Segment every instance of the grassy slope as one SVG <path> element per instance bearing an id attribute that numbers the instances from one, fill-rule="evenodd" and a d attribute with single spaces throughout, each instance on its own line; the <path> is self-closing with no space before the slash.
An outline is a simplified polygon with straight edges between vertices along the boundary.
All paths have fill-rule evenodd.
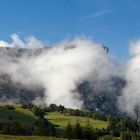
<path id="1" fill-rule="evenodd" d="M 84 117 L 71 116 L 67 116 L 63 114 L 56 112 L 52 112 L 54 113 L 47 113 L 47 115 L 46 116 L 49 121 L 54 124 L 60 126 L 58 127 L 63 129 L 69 122 L 73 125 L 75 124 L 77 120 L 83 125 L 85 125 L 88 120 L 90 121 L 93 126 L 93 127 L 102 128 L 106 128 L 108 124 L 108 123 L 104 121 L 96 120 L 90 118 Z M 0 105 L 0 120 L 5 120 L 9 119 L 9 116 L 12 116 L 13 120 L 15 120 L 21 122 L 22 124 L 29 125 L 33 125 L 36 119 L 36 118 L 30 110 L 21 108 L 21 105 L 17 104 L 19 105 L 15 104 L 17 105 L 13 105 L 15 108 L 15 110 L 9 110 L 4 108 L 4 105 Z"/>
<path id="2" fill-rule="evenodd" d="M 13 105 L 15 108 L 15 110 L 11 110 L 7 109 L 4 108 L 4 105 L 0 105 L 0 119 L 1 121 L 8 120 L 9 118 L 9 116 L 13 118 L 14 121 L 18 121 L 25 125 L 33 125 L 36 119 L 32 112 L 30 110 L 21 108 L 21 105 Z"/>
<path id="3" fill-rule="evenodd" d="M 12 136 L 4 135 L 0 135 L 0 140 L 67 140 L 63 138 L 46 137 L 40 136 Z"/>
<path id="4" fill-rule="evenodd" d="M 120 138 L 118 137 L 106 136 L 99 138 L 99 140 L 120 140 Z"/>
<path id="5" fill-rule="evenodd" d="M 63 128 L 62 129 L 66 127 L 69 122 L 73 125 L 77 122 L 77 120 L 83 125 L 84 125 L 88 122 L 86 121 L 90 121 L 90 122 L 94 128 L 106 128 L 108 124 L 108 122 L 97 120 L 85 117 L 69 116 L 67 116 L 63 114 L 56 112 L 52 113 L 47 113 L 46 118 L 52 123 L 56 125 L 58 125 L 59 128 Z"/>
<path id="6" fill-rule="evenodd" d="M 98 120 L 90 119 L 92 118 L 83 117 L 71 116 L 67 116 L 63 114 L 56 112 L 52 112 L 54 113 L 47 113 L 47 115 L 46 116 L 49 121 L 55 125 L 56 125 L 62 130 L 64 129 L 69 122 L 73 125 L 75 124 L 77 120 L 83 125 L 85 125 L 87 123 L 88 119 L 93 126 L 93 127 L 98 128 L 106 128 L 108 124 L 108 122 Z M 36 118 L 30 110 L 21 108 L 21 105 L 11 105 L 15 107 L 15 110 L 9 110 L 4 107 L 6 105 L 0 105 L 0 119 L 1 121 L 10 119 L 9 118 L 9 116 L 12 116 L 14 121 L 15 120 L 21 122 L 22 124 L 29 125 L 33 125 L 35 122 Z M 24 137 L 18 136 L 14 136 L 0 135 L 0 140 L 66 140 L 61 138 L 60 138 L 44 137 L 30 136 Z"/>

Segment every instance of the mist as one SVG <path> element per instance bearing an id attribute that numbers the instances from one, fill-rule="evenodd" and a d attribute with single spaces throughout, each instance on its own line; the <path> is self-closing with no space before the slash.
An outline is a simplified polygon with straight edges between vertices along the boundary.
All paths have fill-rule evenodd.
<path id="1" fill-rule="evenodd" d="M 54 103 L 58 105 L 63 105 L 69 108 L 79 108 L 79 109 L 84 107 L 84 102 L 82 96 L 77 89 L 78 86 L 86 81 L 88 81 L 95 92 L 92 93 L 93 95 L 103 93 L 113 98 L 117 98 L 117 105 L 118 109 L 122 112 L 126 112 L 128 115 L 133 116 L 135 115 L 135 109 L 140 106 L 140 85 L 139 87 L 140 79 L 140 40 L 137 40 L 130 43 L 129 50 L 130 57 L 128 59 L 126 63 L 121 64 L 119 59 L 114 59 L 114 56 L 111 55 L 104 46 L 93 41 L 87 38 L 76 38 L 72 40 L 68 41 L 64 41 L 53 45 L 49 45 L 39 40 L 33 36 L 25 38 L 27 39 L 22 39 L 16 34 L 11 35 L 12 40 L 11 42 L 7 42 L 3 40 L 0 41 L 0 46 L 4 48 L 24 48 L 27 50 L 38 50 L 35 55 L 30 55 L 27 53 L 17 58 L 12 57 L 7 53 L 0 52 L 0 66 L 0 74 L 6 73 L 11 77 L 12 81 L 16 84 L 21 83 L 25 88 L 34 89 L 40 87 L 44 88 L 44 103 L 39 97 L 32 102 L 37 105 L 44 104 L 48 105 Z M 114 82 L 114 77 L 120 78 L 125 81 L 125 86 L 120 89 L 120 94 L 114 92 L 117 91 Z M 5 101 L 2 98 L 1 102 Z M 12 99 L 13 101 L 18 99 Z"/>
<path id="2" fill-rule="evenodd" d="M 124 71 L 125 71 L 124 77 L 126 81 L 126 85 L 123 90 L 122 92 L 122 96 L 119 97 L 118 102 L 119 107 L 121 111 L 126 112 L 130 115 L 133 116 L 134 116 L 136 107 L 139 107 L 140 105 L 140 84 L 139 86 L 140 80 L 140 40 L 137 40 L 130 43 L 129 52 L 130 56 L 128 60 Z"/>
<path id="3" fill-rule="evenodd" d="M 97 87 L 101 90 L 109 87 L 110 89 L 115 87 L 111 87 L 111 79 L 114 76 L 118 75 L 118 69 L 115 64 L 113 59 L 108 53 L 106 49 L 100 44 L 98 44 L 88 39 L 82 38 L 76 38 L 70 41 L 66 41 L 62 42 L 56 44 L 51 47 L 46 47 L 44 46 L 49 46 L 38 40 L 34 36 L 30 37 L 25 40 L 21 40 L 19 36 L 13 33 L 11 43 L 4 41 L 0 41 L 0 46 L 4 47 L 29 48 L 27 49 L 36 48 L 43 48 L 45 47 L 45 51 L 41 51 L 38 55 L 30 57 L 26 55 L 22 56 L 15 61 L 11 60 L 8 56 L 3 56 L 0 61 L 1 65 L 1 73 L 3 72 L 8 73 L 13 81 L 18 83 L 19 82 L 28 88 L 39 86 L 42 86 L 45 90 L 45 96 L 44 98 L 46 105 L 53 103 L 60 105 L 60 104 L 70 108 L 83 108 L 83 101 L 80 94 L 77 90 L 78 85 L 85 81 L 91 81 L 95 83 Z M 106 86 L 101 85 L 106 82 L 106 80 L 110 84 Z"/>

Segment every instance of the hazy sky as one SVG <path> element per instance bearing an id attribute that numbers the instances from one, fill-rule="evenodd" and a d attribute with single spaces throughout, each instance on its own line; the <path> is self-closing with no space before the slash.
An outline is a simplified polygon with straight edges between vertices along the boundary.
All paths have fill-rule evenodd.
<path id="1" fill-rule="evenodd" d="M 52 44 L 59 42 L 66 39 L 70 39 L 79 36 L 85 36 L 90 38 L 94 40 L 99 43 L 101 43 L 110 48 L 110 52 L 114 54 L 122 59 L 126 59 L 128 56 L 128 43 L 136 39 L 140 38 L 140 0 L 0 0 L 0 39 L 8 41 L 10 40 L 10 34 L 15 33 L 23 37 L 33 35 L 42 40 L 48 42 Z"/>

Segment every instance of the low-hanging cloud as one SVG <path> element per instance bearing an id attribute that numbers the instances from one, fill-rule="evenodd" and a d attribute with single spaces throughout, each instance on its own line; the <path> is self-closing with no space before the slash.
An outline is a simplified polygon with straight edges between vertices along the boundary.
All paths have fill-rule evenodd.
<path id="1" fill-rule="evenodd" d="M 60 43 L 51 47 L 46 47 L 48 45 L 32 36 L 23 40 L 16 34 L 12 34 L 12 42 L 8 42 L 1 40 L 0 45 L 1 47 L 22 48 L 31 49 L 35 49 L 42 48 L 37 55 L 28 56 L 30 55 L 25 54 L 15 60 L 11 58 L 8 54 L 6 55 L 0 54 L 1 59 L 0 60 L 0 73 L 8 73 L 13 81 L 16 83 L 20 83 L 28 88 L 32 88 L 40 86 L 44 88 L 45 92 L 45 103 L 48 105 L 52 103 L 65 105 L 66 107 L 75 108 L 83 108 L 83 101 L 80 94 L 77 89 L 77 86 L 85 81 L 90 81 L 94 88 L 96 84 L 96 89 L 99 93 L 102 92 L 106 94 L 105 90 L 110 93 L 115 91 L 114 88 L 118 88 L 112 83 L 112 77 L 120 77 L 126 81 L 126 85 L 122 90 L 121 94 L 118 98 L 118 107 L 122 112 L 126 112 L 131 115 L 135 115 L 135 108 L 140 106 L 140 85 L 139 87 L 140 79 L 140 40 L 130 43 L 130 57 L 127 62 L 126 67 L 122 70 L 120 64 L 116 66 L 116 62 L 112 58 L 103 46 L 92 41 L 88 39 L 83 39 L 77 38 L 66 42 Z M 41 98 L 34 101 L 37 105 L 41 103 Z"/>
<path id="2" fill-rule="evenodd" d="M 139 40 L 132 42 L 130 45 L 130 57 L 127 62 L 125 71 L 125 75 L 126 85 L 123 90 L 122 95 L 123 96 L 120 96 L 118 101 L 119 107 L 123 112 L 127 112 L 128 114 L 133 115 L 135 114 L 136 107 L 140 107 L 140 84 L 139 86 L 140 80 L 140 40 Z"/>
<path id="3" fill-rule="evenodd" d="M 14 82 L 19 82 L 24 85 L 28 87 L 33 87 L 37 85 L 43 86 L 45 90 L 45 98 L 46 104 L 54 103 L 59 104 L 65 105 L 66 107 L 75 108 L 80 108 L 84 105 L 80 95 L 76 89 L 78 85 L 85 81 L 109 81 L 113 75 L 117 75 L 117 71 L 112 59 L 102 45 L 93 42 L 93 41 L 86 39 L 78 39 L 78 38 L 71 41 L 60 43 L 51 47 L 45 49 L 45 51 L 41 51 L 39 55 L 29 57 L 25 55 L 21 57 L 16 61 L 12 61 L 4 57 L 0 60 L 1 66 L 0 70 L 9 74 Z M 12 37 L 13 41 L 10 43 L 6 42 L 2 43 L 7 47 L 30 48 L 41 48 L 47 45 L 37 40 L 36 41 L 35 37 L 30 38 L 29 40 L 25 42 L 20 39 L 15 33 Z M 3 63 L 4 60 L 7 63 Z M 5 45 L 9 44 L 9 46 Z M 2 45 L 1 41 L 0 42 Z"/>

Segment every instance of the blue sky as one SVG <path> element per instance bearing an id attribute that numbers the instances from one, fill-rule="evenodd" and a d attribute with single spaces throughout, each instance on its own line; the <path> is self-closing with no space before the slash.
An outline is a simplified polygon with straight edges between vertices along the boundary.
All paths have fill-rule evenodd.
<path id="1" fill-rule="evenodd" d="M 52 44 L 59 42 L 66 39 L 71 39 L 78 36 L 84 36 L 88 37 L 97 42 L 109 47 L 111 53 L 114 54 L 121 59 L 126 59 L 128 56 L 128 43 L 136 39 L 140 38 L 140 0 L 0 0 L 0 39 L 8 41 L 10 40 L 10 34 L 15 33 L 23 37 L 33 35 L 42 40 L 48 42 Z"/>

